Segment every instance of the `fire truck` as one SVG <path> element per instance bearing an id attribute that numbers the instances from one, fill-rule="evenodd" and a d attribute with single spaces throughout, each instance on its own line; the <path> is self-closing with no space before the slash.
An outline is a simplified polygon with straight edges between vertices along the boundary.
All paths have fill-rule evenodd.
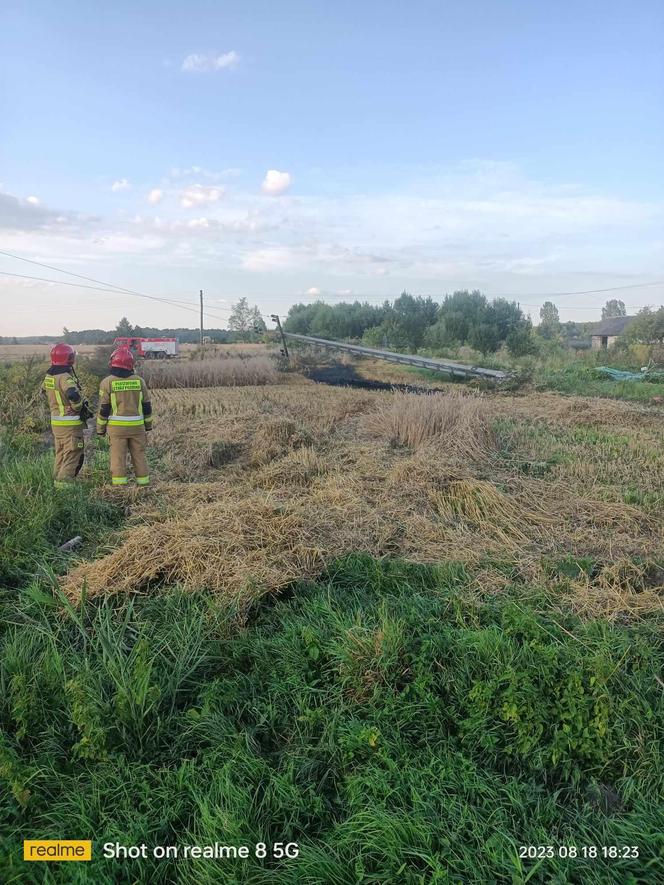
<path id="1" fill-rule="evenodd" d="M 113 342 L 115 347 L 128 347 L 134 354 L 137 357 L 145 359 L 164 359 L 177 357 L 179 353 L 178 338 L 118 337 Z"/>

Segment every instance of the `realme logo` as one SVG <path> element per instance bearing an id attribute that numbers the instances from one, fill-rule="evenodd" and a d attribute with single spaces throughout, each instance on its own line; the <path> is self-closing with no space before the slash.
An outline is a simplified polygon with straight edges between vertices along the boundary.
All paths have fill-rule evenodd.
<path id="1" fill-rule="evenodd" d="M 24 861 L 91 861 L 92 847 L 92 840 L 24 840 Z"/>

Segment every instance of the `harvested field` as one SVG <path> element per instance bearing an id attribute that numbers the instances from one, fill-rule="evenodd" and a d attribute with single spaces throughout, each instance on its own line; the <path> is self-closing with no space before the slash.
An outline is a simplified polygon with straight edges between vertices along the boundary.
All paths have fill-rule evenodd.
<path id="1" fill-rule="evenodd" d="M 483 592 L 498 592 L 504 584 L 504 567 L 532 582 L 551 582 L 543 563 L 588 556 L 606 570 L 618 561 L 652 563 L 664 558 L 661 512 L 664 493 L 664 462 L 660 422 L 647 408 L 618 403 L 596 404 L 547 394 L 517 397 L 476 394 L 449 384 L 449 393 L 427 395 L 331 388 L 292 376 L 281 386 L 190 390 L 185 399 L 174 389 L 154 392 L 156 427 L 152 437 L 158 480 L 150 492 L 130 498 L 131 528 L 112 554 L 76 567 L 63 582 L 70 596 L 76 597 L 85 583 L 91 596 L 107 592 L 154 591 L 161 584 L 178 584 L 190 590 L 206 588 L 235 600 L 241 609 L 258 596 L 279 589 L 296 579 L 315 577 L 333 558 L 359 550 L 377 557 L 398 556 L 420 563 L 463 562 L 483 573 Z M 641 612 L 661 607 L 661 587 L 648 587 L 648 593 L 609 592 L 603 609 L 596 598 L 596 580 L 582 594 L 577 580 L 569 599 L 583 611 Z M 625 500 L 625 488 L 650 489 L 650 496 Z M 501 568 L 484 568 L 487 562 L 502 563 Z"/>
<path id="2" fill-rule="evenodd" d="M 237 356 L 262 356 L 267 355 L 274 350 L 264 343 L 210 343 L 202 346 L 205 354 L 214 357 Z M 184 356 L 189 357 L 201 352 L 201 345 L 194 343 L 180 343 L 180 353 Z"/>
<path id="3" fill-rule="evenodd" d="M 47 359 L 53 344 L 0 344 L 0 362 L 12 362 L 32 357 Z M 76 345 L 75 349 L 80 356 L 93 356 L 97 349 L 97 345 Z"/>

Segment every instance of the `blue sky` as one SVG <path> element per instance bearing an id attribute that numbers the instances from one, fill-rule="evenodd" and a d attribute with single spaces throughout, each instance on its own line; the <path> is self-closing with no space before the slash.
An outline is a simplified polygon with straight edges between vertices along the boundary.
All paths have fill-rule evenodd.
<path id="1" fill-rule="evenodd" d="M 266 312 L 284 311 L 298 299 L 387 298 L 402 291 L 439 295 L 460 287 L 479 287 L 488 294 L 512 294 L 536 316 L 544 294 L 629 285 L 663 278 L 664 185 L 663 181 L 664 5 L 658 2 L 542 2 L 534 0 L 372 2 L 117 2 L 110 4 L 8 0 L 0 34 L 0 240 L 7 251 L 147 293 L 193 301 L 204 287 L 211 308 L 223 319 L 231 302 L 245 293 Z M 188 325 L 187 312 L 134 298 L 0 276 L 1 334 L 22 334 L 114 325 L 122 313 L 141 325 Z M 563 319 L 593 319 L 607 295 L 586 295 L 558 300 Z M 627 290 L 621 296 L 630 307 L 664 300 L 664 286 Z M 0 255 L 0 271 L 55 276 Z"/>

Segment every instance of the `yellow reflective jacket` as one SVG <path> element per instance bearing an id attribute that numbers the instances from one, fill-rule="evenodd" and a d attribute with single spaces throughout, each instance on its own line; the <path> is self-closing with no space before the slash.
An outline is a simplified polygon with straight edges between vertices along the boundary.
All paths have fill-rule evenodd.
<path id="1" fill-rule="evenodd" d="M 46 396 L 51 417 L 51 425 L 63 427 L 80 427 L 83 423 L 80 418 L 80 412 L 83 400 L 74 378 L 67 367 L 51 366 L 46 375 L 42 384 L 42 389 Z"/>
<path id="2" fill-rule="evenodd" d="M 101 382 L 99 394 L 99 410 L 97 418 L 97 433 L 101 434 L 105 433 L 107 427 L 131 427 L 144 426 L 149 430 L 152 425 L 152 410 L 149 392 L 145 381 L 134 373 L 121 371 L 109 375 Z"/>

